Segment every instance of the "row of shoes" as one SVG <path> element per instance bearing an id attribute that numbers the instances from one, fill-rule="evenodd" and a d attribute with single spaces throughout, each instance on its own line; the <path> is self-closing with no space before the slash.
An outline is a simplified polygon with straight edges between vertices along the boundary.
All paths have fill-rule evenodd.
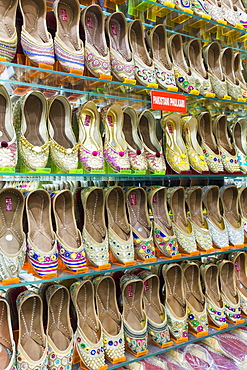
<path id="1" fill-rule="evenodd" d="M 103 144 L 100 128 L 100 115 L 97 107 L 93 101 L 88 101 L 77 109 L 74 122 L 78 129 L 78 138 L 75 137 L 72 122 L 72 108 L 66 97 L 59 95 L 47 100 L 43 93 L 38 91 L 31 91 L 24 95 L 16 102 L 13 114 L 10 97 L 5 87 L 0 85 L 0 104 L 3 109 L 3 113 L 1 125 L 1 145 L 0 150 L 1 154 L 0 163 L 1 167 L 16 167 L 18 159 L 17 141 L 18 142 L 20 162 L 28 169 L 35 171 L 46 167 L 50 156 L 55 168 L 54 172 L 59 171 L 67 172 L 76 170 L 78 166 L 87 172 L 96 171 L 142 171 L 161 172 L 165 173 L 166 167 L 162 149 L 156 135 L 156 120 L 150 110 L 144 110 L 138 119 L 136 111 L 130 107 L 123 109 L 118 103 L 102 108 L 101 114 L 105 132 L 105 139 Z"/>
<path id="2" fill-rule="evenodd" d="M 230 260 L 225 260 L 207 259 L 204 263 L 196 261 L 185 261 L 180 264 L 176 263 L 166 264 L 162 266 L 153 267 L 153 270 L 158 272 L 160 279 L 160 284 L 164 283 L 164 287 L 161 290 L 162 299 L 166 309 L 169 329 L 172 339 L 177 340 L 188 337 L 188 326 L 190 331 L 195 334 L 208 332 L 208 325 L 222 329 L 228 325 L 224 325 L 228 322 L 239 323 L 241 319 L 241 310 L 244 315 L 246 311 L 246 291 L 244 295 L 240 291 L 241 284 L 239 280 L 240 272 L 247 280 L 246 273 L 246 256 L 245 252 L 236 252 L 229 255 Z M 241 261 L 241 271 L 239 264 Z M 237 270 L 235 262 L 239 268 Z M 245 280 L 245 287 L 247 281 Z"/>
<path id="3" fill-rule="evenodd" d="M 166 160 L 172 170 L 178 173 L 192 169 L 199 173 L 210 171 L 214 173 L 218 173 L 225 171 L 230 173 L 239 172 L 247 173 L 247 163 L 246 159 L 247 149 L 246 133 L 247 127 L 247 121 L 244 117 L 236 118 L 222 114 L 212 117 L 209 111 L 204 111 L 196 116 L 185 116 L 181 117 L 176 113 L 164 115 L 161 121 L 161 126 L 163 130 L 163 144 Z"/>
<path id="4" fill-rule="evenodd" d="M 153 342 L 159 346 L 171 345 L 170 337 L 165 310 L 160 301 L 158 288 L 159 280 L 158 276 L 147 271 L 140 271 L 139 275 L 124 275 L 120 281 L 123 298 L 123 316 L 120 312 L 117 301 L 116 286 L 114 277 L 107 275 L 89 278 L 85 277 L 82 281 L 69 282 L 70 292 L 65 285 L 53 284 L 42 284 L 38 292 L 24 288 L 11 289 L 7 291 L 6 298 L 0 297 L 1 319 L 7 324 L 0 326 L 1 337 L 0 342 L 3 346 L 1 357 L 5 362 L 4 370 L 12 370 L 15 363 L 18 369 L 30 369 L 71 370 L 73 362 L 77 360 L 74 352 L 78 354 L 82 366 L 89 370 L 102 369 L 105 365 L 105 359 L 114 363 L 125 361 L 125 346 L 132 353 L 136 354 L 140 352 L 147 353 L 147 338 L 149 334 Z M 12 315 L 13 329 L 18 330 L 18 338 L 16 352 L 10 317 Z M 72 302 L 72 323 L 70 319 L 70 301 Z M 144 286 L 151 288 L 144 295 Z M 140 322 L 140 316 L 144 317 L 143 322 Z"/>
<path id="5" fill-rule="evenodd" d="M 197 15 L 202 17 L 209 16 L 216 21 L 224 21 L 228 22 L 231 26 L 241 25 L 246 27 L 247 20 L 247 16 L 245 7 L 246 5 L 246 1 L 236 0 L 237 1 L 229 0 L 223 0 L 219 1 L 213 0 L 205 0 L 201 1 L 197 0 L 188 0 L 184 1 L 180 0 L 169 0 L 170 3 L 175 4 L 176 8 L 180 10 L 185 11 L 191 10 Z M 165 4 L 165 0 L 159 0 L 160 4 Z"/>
<path id="6" fill-rule="evenodd" d="M 15 167 L 18 159 L 17 142 L 18 141 L 20 159 L 26 168 L 33 170 L 43 169 L 47 166 L 49 155 L 55 167 L 54 173 L 61 170 L 65 172 L 73 171 L 80 167 L 87 172 L 98 171 L 113 172 L 130 171 L 134 172 L 138 171 L 164 174 L 166 170 L 165 158 L 171 169 L 177 173 L 186 172 L 191 168 L 199 173 L 208 172 L 218 173 L 224 170 L 231 173 L 240 172 L 247 173 L 247 148 L 246 140 L 247 120 L 243 118 L 236 119 L 222 114 L 215 117 L 213 124 L 211 114 L 207 111 L 203 112 L 196 117 L 191 115 L 182 117 L 175 113 L 164 115 L 161 121 L 161 126 L 163 130 L 163 149 L 156 135 L 156 120 L 151 110 L 145 110 L 138 116 L 135 110 L 131 107 L 122 108 L 118 103 L 101 108 L 101 116 L 104 128 L 104 144 L 100 130 L 100 114 L 97 107 L 93 101 L 88 101 L 78 108 L 72 126 L 72 109 L 68 100 L 63 96 L 58 95 L 47 100 L 41 91 L 30 91 L 18 100 L 14 108 L 14 127 L 12 123 L 12 111 L 11 100 L 3 84 L 0 88 L 0 104 L 3 108 L 4 113 L 1 124 L 1 154 L 0 163 L 1 167 Z M 78 139 L 74 136 L 73 126 L 78 126 Z"/>
<path id="7" fill-rule="evenodd" d="M 242 66 L 240 57 L 240 53 L 236 52 L 230 47 L 226 47 L 222 49 L 219 41 L 214 41 L 203 47 L 200 39 L 192 39 L 183 45 L 182 35 L 178 33 L 174 33 L 169 38 L 167 42 L 176 79 L 176 83 L 180 90 L 189 93 L 193 90 L 198 90 L 202 96 L 211 93 L 215 93 L 218 98 L 232 98 L 235 100 L 242 99 L 247 97 L 247 86 L 242 71 Z M 155 32 L 155 27 L 151 32 Z"/>
<path id="8" fill-rule="evenodd" d="M 100 279 L 72 283 L 69 290 L 66 286 L 57 284 L 45 284 L 37 291 L 24 288 L 18 289 L 11 289 L 6 293 L 6 297 L 0 297 L 1 319 L 5 324 L 0 326 L 2 350 L 1 360 L 6 362 L 0 364 L 4 370 L 22 369 L 63 370 L 71 370 L 76 360 L 75 354 L 76 350 L 83 365 L 89 370 L 96 370 L 105 365 L 105 357 L 110 360 L 125 361 L 125 344 L 123 326 L 121 316 L 116 303 L 116 293 L 115 282 L 111 276 L 104 276 Z M 13 336 L 10 316 L 12 316 L 13 329 L 18 330 L 18 338 L 15 343 Z M 70 311 L 71 301 L 73 302 L 73 324 L 71 325 Z"/>
<path id="9" fill-rule="evenodd" d="M 18 160 L 18 153 L 17 140 L 19 148 L 19 157 L 24 166 L 33 171 L 47 167 L 49 155 L 56 167 L 61 171 L 67 172 L 75 170 L 80 166 L 86 171 L 104 171 L 104 158 L 110 168 L 118 172 L 122 170 L 147 171 L 149 168 L 152 172 L 165 171 L 165 163 L 161 148 L 155 133 L 156 120 L 150 111 L 143 111 L 141 120 L 142 134 L 147 136 L 146 141 L 150 142 L 149 135 L 154 134 L 150 147 L 145 148 L 138 136 L 137 131 L 138 118 L 134 109 L 128 107 L 123 111 L 120 105 L 116 104 L 103 110 L 102 113 L 106 136 L 104 148 L 100 131 L 100 116 L 96 104 L 90 101 L 82 105 L 77 111 L 76 118 L 79 131 L 77 143 L 72 126 L 72 108 L 66 97 L 58 95 L 47 100 L 43 93 L 36 91 L 30 91 L 16 102 L 13 113 L 10 97 L 5 87 L 0 85 L 0 104 L 3 109 L 1 128 L 1 145 L 0 150 L 1 154 L 0 163 L 1 167 L 16 167 Z M 132 145 L 127 147 L 126 140 L 127 136 Z M 150 125 L 152 133 L 148 132 Z"/>
<path id="10" fill-rule="evenodd" d="M 141 85 L 156 84 L 165 89 L 170 88 L 176 91 L 176 85 L 183 91 L 199 90 L 200 94 L 215 93 L 220 98 L 226 96 L 232 96 L 235 100 L 246 97 L 246 84 L 242 74 L 241 68 L 240 53 L 234 53 L 231 48 L 221 49 L 220 44 L 215 41 L 204 48 L 204 62 L 202 56 L 202 44 L 200 40 L 193 39 L 184 45 L 189 65 L 187 63 L 184 55 L 182 35 L 174 33 L 167 42 L 166 30 L 163 24 L 158 25 L 147 32 L 146 36 L 150 49 L 150 54 L 146 45 L 144 31 L 141 21 L 137 19 L 127 24 L 124 14 L 120 12 L 113 13 L 106 19 L 106 35 L 104 15 L 99 5 L 90 5 L 82 11 L 81 20 L 85 37 L 85 50 L 79 34 L 80 12 L 80 5 L 78 0 L 55 1 L 54 6 L 54 12 L 57 22 L 57 29 L 53 46 L 53 39 L 47 30 L 46 21 L 46 7 L 45 0 L 40 0 L 35 3 L 25 0 L 20 0 L 19 4 L 22 12 L 24 23 L 22 28 L 21 41 L 24 52 L 34 65 L 47 64 L 53 65 L 55 61 L 54 54 L 64 70 L 84 70 L 84 61 L 89 72 L 97 77 L 101 75 L 112 75 L 120 81 L 128 80 L 137 80 Z M 18 0 L 15 0 L 3 15 L 5 19 L 9 14 L 13 16 L 9 18 L 13 24 L 3 23 L 4 31 L 9 33 L 12 29 L 11 40 L 3 42 L 1 56 L 10 61 L 14 58 L 17 45 L 17 39 L 14 21 Z M 30 13 L 34 22 L 39 21 L 39 29 L 30 20 Z M 109 49 L 106 41 L 107 37 L 109 42 Z M 207 66 L 207 72 L 203 63 Z"/>
<path id="11" fill-rule="evenodd" d="M 153 343 L 162 348 L 172 345 L 171 338 L 176 342 L 187 341 L 189 331 L 196 335 L 208 335 L 208 325 L 222 329 L 227 327 L 226 321 L 237 323 L 241 322 L 241 310 L 245 315 L 247 311 L 247 295 L 242 293 L 240 286 L 247 284 L 246 267 L 246 253 L 241 252 L 230 254 L 230 260 L 211 260 L 204 263 L 189 262 L 166 264 L 159 268 L 159 276 L 155 273 L 138 268 L 120 276 L 106 275 L 91 278 L 85 277 L 82 281 L 70 282 L 70 295 L 65 285 L 51 284 L 42 285 L 38 293 L 25 288 L 8 290 L 6 299 L 0 298 L 2 317 L 7 324 L 0 336 L 5 345 L 3 349 L 6 362 L 5 370 L 11 370 L 15 359 L 15 345 L 11 328 L 10 307 L 12 311 L 13 326 L 17 326 L 17 310 L 19 327 L 16 355 L 17 369 L 35 369 L 39 366 L 43 369 L 71 369 L 75 347 L 83 366 L 90 370 L 96 370 L 105 365 L 105 358 L 111 362 L 125 361 L 125 348 L 134 355 L 143 355 L 148 353 L 148 335 Z M 69 317 L 70 297 L 73 305 L 72 326 Z M 160 297 L 160 287 L 163 293 L 163 305 Z M 205 287 L 204 292 L 201 284 L 200 273 Z M 116 295 L 120 286 L 121 298 Z M 43 324 L 47 327 L 45 335 Z M 46 309 L 43 316 L 43 305 Z M 122 304 L 118 307 L 118 299 Z"/>
<path id="12" fill-rule="evenodd" d="M 169 237 L 174 233 L 179 247 L 178 251 L 186 254 L 197 253 L 200 251 L 209 251 L 213 248 L 225 248 L 234 245 L 243 246 L 245 241 L 246 220 L 244 200 L 247 194 L 245 188 L 241 188 L 239 192 L 236 186 L 224 186 L 219 189 L 219 186 L 191 187 L 184 189 L 182 186 L 169 188 L 157 187 L 150 191 L 149 198 L 149 202 L 154 224 L 153 228 L 154 232 L 154 241 L 158 252 L 161 251 L 164 255 L 169 256 L 165 250 L 164 240 Z M 166 206 L 163 205 L 167 198 L 171 212 L 172 218 L 169 217 Z M 187 217 L 186 204 L 189 212 L 189 217 Z M 160 205 L 156 204 L 158 196 Z M 160 236 L 166 235 L 163 241 Z M 205 208 L 206 214 L 203 213 Z"/>
<path id="13" fill-rule="evenodd" d="M 244 245 L 247 220 L 247 188 L 241 188 L 239 194 L 236 186 L 225 186 L 220 189 L 216 186 L 196 187 L 187 188 L 179 187 L 167 188 L 154 186 L 146 189 L 139 187 L 127 188 L 125 193 L 121 186 L 104 188 L 96 187 L 79 188 L 75 193 L 75 208 L 72 193 L 68 189 L 51 193 L 51 197 L 45 189 L 37 189 L 26 193 L 25 212 L 27 220 L 24 224 L 27 236 L 24 235 L 22 222 L 24 207 L 24 196 L 19 190 L 12 188 L 3 189 L 0 194 L 0 207 L 2 219 L 0 266 L 1 280 L 18 276 L 23 267 L 26 255 L 32 270 L 39 276 L 56 274 L 58 269 L 58 256 L 67 270 L 79 273 L 87 267 L 86 257 L 90 266 L 110 268 L 109 260 L 123 265 L 134 264 L 135 258 L 144 262 L 155 262 L 155 255 L 172 258 L 180 253 L 197 255 L 201 251 L 213 251 L 216 247 L 229 249 L 231 245 L 240 247 Z M 168 214 L 167 199 L 172 213 L 172 220 Z M 191 216 L 187 218 L 185 198 Z M 203 213 L 203 201 L 207 211 L 206 217 Z M 219 201 L 220 197 L 223 210 L 221 215 Z M 52 213 L 54 222 L 52 227 Z"/>

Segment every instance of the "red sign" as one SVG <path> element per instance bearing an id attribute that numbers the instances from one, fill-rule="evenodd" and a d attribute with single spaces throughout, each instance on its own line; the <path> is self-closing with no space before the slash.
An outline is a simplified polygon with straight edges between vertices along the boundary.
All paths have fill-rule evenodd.
<path id="1" fill-rule="evenodd" d="M 150 107 L 154 110 L 171 111 L 173 112 L 184 113 L 188 112 L 187 111 L 186 104 L 186 97 L 185 95 L 167 92 L 156 91 L 152 90 L 151 93 L 151 102 L 152 106 Z"/>

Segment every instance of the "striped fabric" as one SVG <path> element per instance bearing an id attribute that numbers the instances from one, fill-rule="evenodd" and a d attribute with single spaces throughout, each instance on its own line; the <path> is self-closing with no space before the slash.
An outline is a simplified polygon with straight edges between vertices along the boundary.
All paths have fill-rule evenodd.
<path id="1" fill-rule="evenodd" d="M 27 255 L 31 265 L 36 273 L 41 276 L 53 274 L 57 274 L 58 264 L 58 260 L 57 245 L 55 242 L 55 245 L 51 251 L 45 255 L 40 253 L 36 250 L 34 246 L 31 246 L 31 240 L 29 239 L 27 247 Z"/>
<path id="2" fill-rule="evenodd" d="M 87 268 L 85 253 L 83 246 L 79 249 L 71 252 L 66 249 L 59 243 L 58 242 L 58 247 L 59 255 L 61 259 L 67 268 L 75 272 L 84 269 L 86 266 Z"/>
<path id="3" fill-rule="evenodd" d="M 54 47 L 53 43 L 52 38 L 47 43 L 43 43 L 39 45 L 35 42 L 35 40 L 31 38 L 27 32 L 23 31 L 22 30 L 21 37 L 21 43 L 23 50 L 25 54 L 35 65 L 39 64 L 43 64 L 52 65 L 55 63 L 54 52 Z"/>
<path id="4" fill-rule="evenodd" d="M 80 50 L 76 51 L 72 51 L 67 48 L 66 47 L 64 43 L 56 36 L 54 40 L 54 45 L 56 58 L 65 71 L 69 71 L 68 72 L 72 69 L 82 71 L 84 71 L 84 51 L 83 44 Z"/>
<path id="5" fill-rule="evenodd" d="M 5 58 L 8 61 L 6 62 L 11 62 L 14 58 L 16 53 L 17 45 L 17 35 L 15 34 L 13 38 L 10 40 L 9 41 L 3 40 L 0 39 L 0 56 L 1 58 Z"/>

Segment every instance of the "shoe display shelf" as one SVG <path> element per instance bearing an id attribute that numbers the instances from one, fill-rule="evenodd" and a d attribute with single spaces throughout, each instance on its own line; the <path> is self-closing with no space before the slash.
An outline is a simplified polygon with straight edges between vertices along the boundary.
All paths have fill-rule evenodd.
<path id="1" fill-rule="evenodd" d="M 115 11 L 121 11 L 125 13 L 127 21 L 132 21 L 132 17 L 144 19 L 143 23 L 144 27 L 149 28 L 153 27 L 153 24 L 156 23 L 159 18 L 165 18 L 164 24 L 166 25 L 168 34 L 173 32 L 174 27 L 176 27 L 176 31 L 186 36 L 188 35 L 198 37 L 206 42 L 211 40 L 212 34 L 215 34 L 217 39 L 220 39 L 222 45 L 233 46 L 236 48 L 236 43 L 246 43 L 247 39 L 246 28 L 243 24 L 237 24 L 234 26 L 228 23 L 224 20 L 215 21 L 207 14 L 198 15 L 190 8 L 178 9 L 172 1 L 165 1 L 161 3 L 156 1 L 148 0 L 140 0 L 128 2 L 121 0 L 115 0 L 113 1 L 105 0 L 104 3 L 103 9 L 105 9 L 104 14 L 107 16 Z M 87 5 L 81 5 L 83 10 Z M 243 52 L 243 48 L 239 51 Z M 47 9 L 50 10 L 51 6 Z"/>
<path id="2" fill-rule="evenodd" d="M 148 346 L 148 353 L 142 356 L 137 357 L 126 351 L 126 358 L 125 362 L 113 364 L 107 361 L 108 369 L 116 369 L 120 367 L 134 362 L 143 359 L 150 357 L 169 351 L 170 348 L 174 349 L 187 344 L 195 343 L 204 338 L 207 338 L 216 335 L 220 333 L 227 332 L 233 329 L 247 325 L 247 319 L 241 319 L 238 323 L 234 324 L 227 322 L 228 327 L 221 328 L 209 327 L 207 335 L 202 336 L 189 333 L 187 338 L 178 343 L 172 342 L 169 347 L 161 348 L 149 341 Z M 26 287 L 33 289 L 41 284 L 58 282 L 58 283 L 68 279 L 78 279 L 83 278 L 84 275 L 91 276 L 98 276 L 99 272 L 98 270 L 89 269 L 85 274 L 66 273 L 66 272 L 59 270 L 56 278 L 41 279 L 36 277 L 24 270 L 21 272 L 20 277 L 21 282 L 15 284 L 3 285 L 2 289 Z M 171 260 L 172 259 L 157 258 L 157 261 L 152 263 L 148 263 L 146 268 L 156 265 L 160 265 L 165 263 L 193 260 L 203 257 L 210 257 L 223 254 L 247 250 L 247 245 L 243 248 L 234 248 L 232 245 L 231 249 L 227 250 L 210 253 L 204 253 L 200 255 L 188 257 L 182 257 Z M 133 269 L 133 266 L 125 267 L 121 267 L 116 265 L 112 265 L 110 270 L 100 270 L 100 274 L 119 271 L 128 271 L 129 269 Z M 79 363 L 73 364 L 73 370 L 81 369 Z M 144 267 L 142 262 L 137 262 L 136 267 Z M 75 363 L 79 359 L 75 355 Z"/>
<path id="3" fill-rule="evenodd" d="M 161 354 L 173 349 L 179 348 L 186 345 L 196 343 L 202 339 L 202 338 L 197 338 L 191 334 L 189 332 L 188 341 L 182 343 L 176 344 L 175 343 L 170 347 L 161 349 L 150 342 L 148 346 L 149 353 L 146 355 L 139 358 L 138 359 L 138 361 L 147 358 Z M 231 331 L 233 329 L 247 325 L 247 321 L 246 319 L 244 323 L 235 325 L 230 323 L 228 324 L 228 328 L 222 330 L 218 330 L 211 328 L 209 328 L 209 333 L 204 338 L 208 338 L 218 334 Z M 108 367 L 108 369 L 117 369 L 121 366 L 127 365 L 133 363 L 137 360 L 137 358 L 127 352 L 126 355 L 126 360 L 124 363 L 116 364 L 112 364 L 108 362 L 107 361 Z M 81 370 L 80 365 L 76 364 L 73 365 L 73 370 Z"/>
<path id="4" fill-rule="evenodd" d="M 11 94 L 17 97 L 23 95 L 29 91 L 36 89 L 42 91 L 48 99 L 58 93 L 63 94 L 68 98 L 71 103 L 82 104 L 88 100 L 96 100 L 100 106 L 109 105 L 109 98 L 113 101 L 117 100 L 124 104 L 128 105 L 136 109 L 141 109 L 150 108 L 151 104 L 151 91 L 163 92 L 165 91 L 175 93 L 178 97 L 182 95 L 186 96 L 187 106 L 192 107 L 200 101 L 204 106 L 217 103 L 219 109 L 230 105 L 234 109 L 247 106 L 247 98 L 241 98 L 235 100 L 228 96 L 223 99 L 216 98 L 213 93 L 207 93 L 207 96 L 200 95 L 199 90 L 193 90 L 188 94 L 184 92 L 177 92 L 172 89 L 159 89 L 157 84 L 151 84 L 147 86 L 138 85 L 134 79 L 134 84 L 128 82 L 124 83 L 117 81 L 108 80 L 104 74 L 101 79 L 94 77 L 83 76 L 73 69 L 70 73 L 48 69 L 43 64 L 42 68 L 33 66 L 28 66 L 15 63 L 11 63 L 0 60 L 0 69 L 2 72 L 0 75 L 0 83 L 6 83 Z M 246 51 L 245 57 L 247 57 Z"/>
<path id="5" fill-rule="evenodd" d="M 18 55 L 15 62 L 9 63 L 4 60 L 0 60 L 0 83 L 4 84 L 12 96 L 13 102 L 30 90 L 41 90 L 47 98 L 59 94 L 66 96 L 75 108 L 88 100 L 94 100 L 98 106 L 103 107 L 110 103 L 119 102 L 123 105 L 128 105 L 138 111 L 151 107 L 151 91 L 166 91 L 159 89 L 157 85 L 141 86 L 134 80 L 121 82 L 112 80 L 112 76 L 99 78 L 84 76 L 74 69 L 69 73 L 42 65 L 36 67 L 27 63 L 23 55 Z M 126 15 L 127 21 L 131 21 L 133 16 L 142 18 L 145 28 L 152 28 L 159 17 L 165 17 L 165 23 L 168 33 L 178 32 L 188 41 L 192 36 L 199 39 L 205 44 L 211 42 L 211 36 L 220 41 L 222 46 L 231 45 L 235 52 L 240 52 L 242 59 L 247 59 L 247 31 L 242 24 L 232 26 L 223 20 L 216 22 L 207 15 L 198 17 L 190 8 L 188 11 L 175 8 L 175 4 L 167 1 L 161 4 L 152 0 L 124 2 L 120 0 L 109 1 L 105 0 L 103 6 L 106 15 L 117 10 L 123 11 Z M 48 182 L 66 180 L 77 180 L 86 182 L 119 181 L 131 184 L 160 184 L 170 186 L 173 182 L 199 178 L 208 183 L 218 182 L 224 184 L 230 181 L 235 183 L 244 179 L 246 175 L 225 173 L 199 175 L 195 173 L 177 174 L 168 173 L 164 174 L 113 173 L 107 174 L 98 173 L 86 174 L 79 170 L 68 174 L 54 173 L 47 170 L 27 173 L 22 172 L 18 169 L 0 169 L 0 180 L 5 181 L 33 181 Z M 203 109 L 233 112 L 239 116 L 244 116 L 247 105 L 247 97 L 234 100 L 229 97 L 222 99 L 216 98 L 214 94 L 200 95 L 198 91 L 193 90 L 190 94 L 183 93 L 167 89 L 178 96 L 181 94 L 186 96 L 188 111 L 198 113 Z M 31 274 L 26 265 L 21 273 L 19 282 L 9 281 L 2 282 L 2 289 L 26 286 L 37 286 L 42 283 L 57 282 L 72 278 L 81 279 L 85 274 L 68 273 L 60 269 L 56 278 L 39 278 Z M 242 249 L 230 245 L 228 250 L 216 250 L 211 253 L 204 253 L 194 256 L 181 256 L 175 259 L 159 258 L 154 262 L 145 264 L 137 261 L 136 266 L 147 267 L 178 261 L 192 260 L 239 251 L 247 251 L 245 244 Z M 247 325 L 247 318 L 237 324 L 228 323 L 228 327 L 220 330 L 210 327 L 208 334 L 204 338 L 210 337 L 243 326 Z M 143 356 L 139 357 L 138 360 L 154 356 L 167 351 L 172 347 L 160 348 L 149 342 L 148 347 L 148 353 Z M 126 362 L 115 364 L 107 363 L 109 369 L 116 369 L 122 366 L 135 362 L 138 358 L 126 352 Z M 177 344 L 173 342 L 172 349 L 199 341 L 203 338 L 189 334 L 187 340 Z M 133 268 L 133 266 L 121 266 L 112 264 L 110 269 L 100 270 L 101 274 L 118 271 L 125 271 Z M 89 268 L 86 274 L 90 276 L 99 274 L 99 270 Z M 48 11 L 52 9 L 53 1 L 47 1 Z M 154 112 L 157 119 L 162 118 L 162 112 Z M 80 365 L 77 363 L 72 366 L 74 370 L 80 369 Z M 85 1 L 81 8 L 85 8 Z"/>

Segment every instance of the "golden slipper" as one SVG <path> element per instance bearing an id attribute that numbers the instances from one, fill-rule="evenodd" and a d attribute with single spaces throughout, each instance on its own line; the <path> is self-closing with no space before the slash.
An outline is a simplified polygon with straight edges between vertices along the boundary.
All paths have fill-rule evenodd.
<path id="1" fill-rule="evenodd" d="M 184 171 L 190 171 L 190 166 L 186 148 L 182 136 L 182 126 L 180 117 L 177 113 L 173 113 L 166 116 L 162 119 L 161 124 L 163 131 L 163 137 L 165 152 L 165 156 L 167 161 L 169 165 L 175 172 L 180 173 Z"/>
<path id="2" fill-rule="evenodd" d="M 48 100 L 48 129 L 50 140 L 50 152 L 51 158 L 54 164 L 60 169 L 65 172 L 77 169 L 78 165 L 78 145 L 76 141 L 74 133 L 72 129 L 72 111 L 71 106 L 69 102 L 66 97 L 62 96 L 57 96 Z"/>
<path id="3" fill-rule="evenodd" d="M 209 170 L 206 162 L 205 159 L 203 151 L 199 144 L 197 140 L 198 124 L 196 117 L 188 116 L 182 118 L 183 128 L 183 136 L 187 151 L 187 153 L 190 165 L 195 171 L 200 173 L 205 172 Z"/>
<path id="4" fill-rule="evenodd" d="M 14 110 L 14 125 L 16 130 L 19 147 L 20 158 L 26 167 L 34 171 L 40 168 L 45 168 L 48 160 L 50 143 L 49 140 L 46 123 L 47 117 L 47 101 L 43 93 L 36 91 L 30 91 L 17 101 Z"/>
<path id="5" fill-rule="evenodd" d="M 198 117 L 198 132 L 200 139 L 200 145 L 203 150 L 204 156 L 205 156 L 205 160 L 209 168 L 213 173 L 217 173 L 223 171 L 223 167 L 222 160 L 215 138 L 214 133 L 213 135 L 212 121 L 210 113 L 206 111 L 201 113 Z"/>

